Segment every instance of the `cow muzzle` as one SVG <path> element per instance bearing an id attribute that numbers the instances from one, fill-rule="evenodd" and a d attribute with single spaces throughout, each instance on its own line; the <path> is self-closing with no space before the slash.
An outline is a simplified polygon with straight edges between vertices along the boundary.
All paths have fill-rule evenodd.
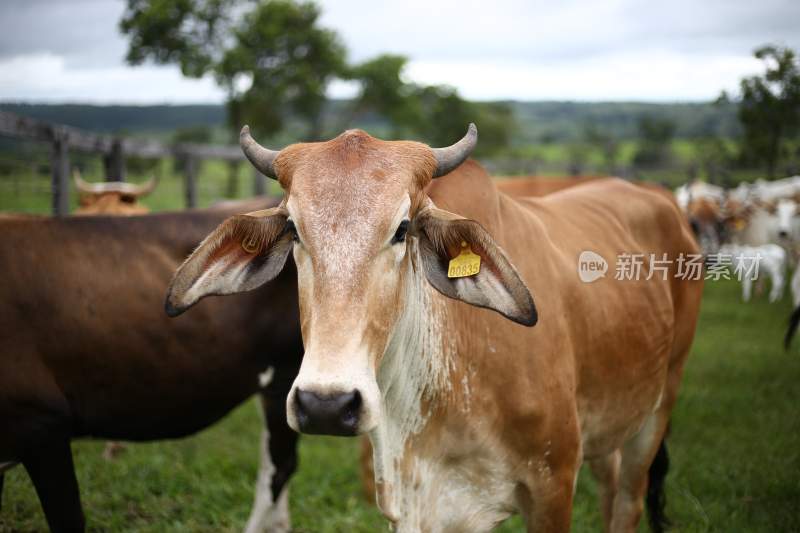
<path id="1" fill-rule="evenodd" d="M 323 434 L 341 436 L 352 436 L 371 431 L 377 424 L 381 414 L 381 394 L 373 373 L 366 357 L 340 358 L 331 358 L 332 364 L 318 364 L 319 360 L 313 352 L 307 352 L 298 375 L 287 398 L 287 423 L 297 432 L 311 434 Z"/>
<path id="2" fill-rule="evenodd" d="M 321 394 L 311 391 L 305 391 L 297 388 L 294 395 L 294 412 L 297 425 L 300 432 L 308 434 L 320 434 L 340 436 L 353 436 L 357 434 L 362 407 L 362 396 L 358 390 L 329 394 Z"/>

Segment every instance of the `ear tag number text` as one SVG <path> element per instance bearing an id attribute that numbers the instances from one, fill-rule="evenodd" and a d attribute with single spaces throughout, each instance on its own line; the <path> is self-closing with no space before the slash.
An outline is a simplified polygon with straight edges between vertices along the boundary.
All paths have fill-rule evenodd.
<path id="1" fill-rule="evenodd" d="M 448 278 L 457 278 L 473 276 L 480 273 L 481 257 L 473 252 L 466 242 L 462 240 L 460 253 L 454 258 L 450 260 L 447 274 Z"/>

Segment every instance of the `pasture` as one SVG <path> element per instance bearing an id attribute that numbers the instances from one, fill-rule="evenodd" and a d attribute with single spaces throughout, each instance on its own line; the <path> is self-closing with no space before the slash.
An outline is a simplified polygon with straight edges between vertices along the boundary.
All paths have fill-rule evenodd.
<path id="1" fill-rule="evenodd" d="M 746 306 L 741 303 L 738 282 L 707 282 L 696 339 L 687 367 L 669 438 L 671 469 L 667 479 L 667 510 L 676 531 L 765 532 L 800 530 L 800 346 L 784 353 L 781 343 L 786 320 L 791 310 L 788 294 L 777 304 L 770 305 L 762 295 Z M 73 448 L 89 531 L 241 531 L 250 510 L 257 468 L 260 416 L 255 401 L 250 401 L 216 426 L 193 437 L 178 441 L 131 445 L 116 461 L 108 462 L 101 458 L 102 442 L 74 442 Z M 385 520 L 364 500 L 358 474 L 358 441 L 354 439 L 306 436 L 301 439 L 300 469 L 290 484 L 293 530 L 307 533 L 387 531 Z M 7 473 L 0 515 L 0 532 L 47 530 L 39 504 L 25 472 L 20 466 Z M 582 471 L 575 500 L 573 531 L 600 531 L 593 481 Z M 498 530 L 505 532 L 523 531 L 520 519 L 512 519 Z"/>

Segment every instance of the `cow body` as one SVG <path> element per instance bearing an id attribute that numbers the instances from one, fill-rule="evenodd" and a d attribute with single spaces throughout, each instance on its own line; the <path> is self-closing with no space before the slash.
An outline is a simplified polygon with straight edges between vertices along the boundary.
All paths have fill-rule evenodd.
<path id="1" fill-rule="evenodd" d="M 499 190 L 511 196 L 533 196 L 538 197 L 543 196 L 581 184 L 599 178 L 592 176 L 566 177 L 519 176 L 515 177 L 496 179 L 495 183 Z"/>
<path id="2" fill-rule="evenodd" d="M 0 230 L 0 263 L 3 273 L 0 284 L 0 461 L 23 462 L 35 484 L 52 530 L 75 530 L 83 525 L 69 450 L 69 439 L 81 437 L 138 441 L 182 437 L 209 426 L 259 390 L 268 402 L 266 413 L 272 435 L 270 446 L 277 471 L 274 477 L 275 500 L 294 467 L 295 434 L 287 427 L 281 404 L 299 364 L 302 349 L 296 318 L 296 287 L 291 273 L 274 285 L 236 299 L 211 301 L 187 316 L 174 321 L 163 315 L 163 291 L 174 269 L 212 227 L 236 210 L 210 210 L 125 218 L 104 217 L 3 221 Z M 272 384 L 268 389 L 259 387 L 258 375 L 272 368 Z M 257 328 L 244 327 L 243 320 L 252 325 L 255 318 Z"/>
<path id="3" fill-rule="evenodd" d="M 373 447 L 377 503 L 397 531 L 487 531 L 516 511 L 522 513 L 530 531 L 568 531 L 578 466 L 586 459 L 599 480 L 606 527 L 615 532 L 633 532 L 640 518 L 649 472 L 660 449 L 696 323 L 703 282 L 677 280 L 674 262 L 666 276 L 627 282 L 604 278 L 587 285 L 579 281 L 578 256 L 588 249 L 611 261 L 620 253 L 668 255 L 672 261 L 699 250 L 674 201 L 661 194 L 617 180 L 600 180 L 539 198 L 513 198 L 498 191 L 485 171 L 473 162 L 458 166 L 474 146 L 478 135 L 473 125 L 465 138 L 449 148 L 433 149 L 415 142 L 381 142 L 359 131 L 348 131 L 330 142 L 294 145 L 276 153 L 258 145 L 243 129 L 242 148 L 259 171 L 278 178 L 288 197 L 280 207 L 230 219 L 211 234 L 176 274 L 168 293 L 168 310 L 178 314 L 207 294 L 225 294 L 250 289 L 274 277 L 291 251 L 297 265 L 305 355 L 286 405 L 289 425 L 303 432 L 345 435 L 368 434 Z M 451 267 L 455 258 L 470 262 L 468 273 Z"/>
<path id="4" fill-rule="evenodd" d="M 448 300 L 426 287 L 420 287 L 420 305 L 409 306 L 413 313 L 429 310 L 406 320 L 437 324 L 438 337 L 415 351 L 387 352 L 378 379 L 381 390 L 398 391 L 402 398 L 387 397 L 387 423 L 376 431 L 376 473 L 381 507 L 397 521 L 398 531 L 488 531 L 517 508 L 542 529 L 567 530 L 571 495 L 580 461 L 589 460 L 601 471 L 607 468 L 640 491 L 644 489 L 641 466 L 652 461 L 674 402 L 682 366 L 692 339 L 699 300 L 699 283 L 600 280 L 593 284 L 581 284 L 576 273 L 577 256 L 590 249 L 611 260 L 621 250 L 638 252 L 697 253 L 692 240 L 671 205 L 636 187 L 611 180 L 583 186 L 536 201 L 519 201 L 497 193 L 476 167 L 435 182 L 429 193 L 437 206 L 481 222 L 511 258 L 535 296 L 541 319 L 534 329 L 525 329 L 489 312 Z M 633 520 L 623 501 L 641 495 L 621 493 L 619 507 L 626 519 Z M 419 360 L 424 368 L 415 373 L 403 365 Z M 422 393 L 415 404 L 404 403 L 412 390 Z M 396 423 L 413 416 L 415 424 Z M 619 451 L 626 446 L 632 451 L 627 457 Z M 617 474 L 621 456 L 625 462 Z"/>

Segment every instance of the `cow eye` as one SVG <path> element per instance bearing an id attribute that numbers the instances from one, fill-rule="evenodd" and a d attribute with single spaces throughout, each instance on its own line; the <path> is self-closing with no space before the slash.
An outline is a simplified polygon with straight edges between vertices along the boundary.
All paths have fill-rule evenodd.
<path id="1" fill-rule="evenodd" d="M 292 241 L 298 242 L 299 240 L 296 228 L 294 222 L 290 219 L 288 219 L 284 229 L 284 233 L 291 235 Z"/>
<path id="2" fill-rule="evenodd" d="M 405 241 L 405 239 L 409 223 L 409 220 L 403 220 L 399 225 L 392 239 L 391 244 L 395 244 L 400 243 Z"/>

